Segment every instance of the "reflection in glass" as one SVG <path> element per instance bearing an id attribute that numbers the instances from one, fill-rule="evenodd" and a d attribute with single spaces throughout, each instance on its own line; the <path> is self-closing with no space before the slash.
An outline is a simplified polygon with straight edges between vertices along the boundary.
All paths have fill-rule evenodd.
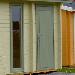
<path id="1" fill-rule="evenodd" d="M 21 50 L 20 52 L 21 48 L 21 6 L 13 6 L 11 7 L 12 19 L 12 35 L 13 39 L 12 37 L 13 46 L 12 44 L 13 48 L 13 68 L 20 68 L 21 66 L 21 60 L 20 55 L 21 57 Z"/>

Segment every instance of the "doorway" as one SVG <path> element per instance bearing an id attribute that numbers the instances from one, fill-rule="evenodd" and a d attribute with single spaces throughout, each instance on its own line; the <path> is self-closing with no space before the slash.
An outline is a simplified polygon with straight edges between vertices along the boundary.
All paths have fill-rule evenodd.
<path id="1" fill-rule="evenodd" d="M 49 68 L 53 69 L 55 65 L 54 64 L 54 10 L 53 6 L 47 6 L 41 5 L 37 5 L 36 8 L 36 22 L 37 28 L 36 26 L 37 32 L 37 69 L 40 70 L 45 70 Z"/>

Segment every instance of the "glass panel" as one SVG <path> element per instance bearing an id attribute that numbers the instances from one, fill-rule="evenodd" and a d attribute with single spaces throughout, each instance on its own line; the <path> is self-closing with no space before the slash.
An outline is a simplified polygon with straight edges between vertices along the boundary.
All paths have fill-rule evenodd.
<path id="1" fill-rule="evenodd" d="M 21 50 L 20 52 L 21 48 L 21 6 L 12 6 L 12 13 L 11 11 L 12 15 L 12 32 L 13 36 L 12 34 L 13 40 L 12 38 L 13 46 L 13 68 L 20 68 L 21 66 L 21 60 L 20 55 L 21 57 Z"/>

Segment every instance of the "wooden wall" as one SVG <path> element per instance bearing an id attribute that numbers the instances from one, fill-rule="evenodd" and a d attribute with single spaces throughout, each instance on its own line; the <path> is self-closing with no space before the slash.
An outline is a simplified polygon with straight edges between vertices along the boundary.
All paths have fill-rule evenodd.
<path id="1" fill-rule="evenodd" d="M 73 16 L 72 12 L 67 11 L 63 10 L 61 10 L 62 16 L 62 65 L 65 66 L 73 65 L 73 44 L 74 46 L 73 41 Z"/>
<path id="2" fill-rule="evenodd" d="M 10 16 L 9 11 L 9 4 L 7 3 L 2 3 L 1 1 L 0 6 L 0 75 L 4 75 L 8 73 L 10 73 L 10 19 L 9 14 Z"/>

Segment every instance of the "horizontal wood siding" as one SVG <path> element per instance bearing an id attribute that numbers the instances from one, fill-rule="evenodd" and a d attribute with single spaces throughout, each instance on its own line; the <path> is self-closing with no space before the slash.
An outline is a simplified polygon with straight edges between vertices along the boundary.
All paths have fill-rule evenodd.
<path id="1" fill-rule="evenodd" d="M 0 75 L 5 75 L 9 73 L 10 73 L 10 18 L 9 15 L 10 17 L 9 12 L 9 4 L 7 3 L 1 3 L 0 1 Z"/>

